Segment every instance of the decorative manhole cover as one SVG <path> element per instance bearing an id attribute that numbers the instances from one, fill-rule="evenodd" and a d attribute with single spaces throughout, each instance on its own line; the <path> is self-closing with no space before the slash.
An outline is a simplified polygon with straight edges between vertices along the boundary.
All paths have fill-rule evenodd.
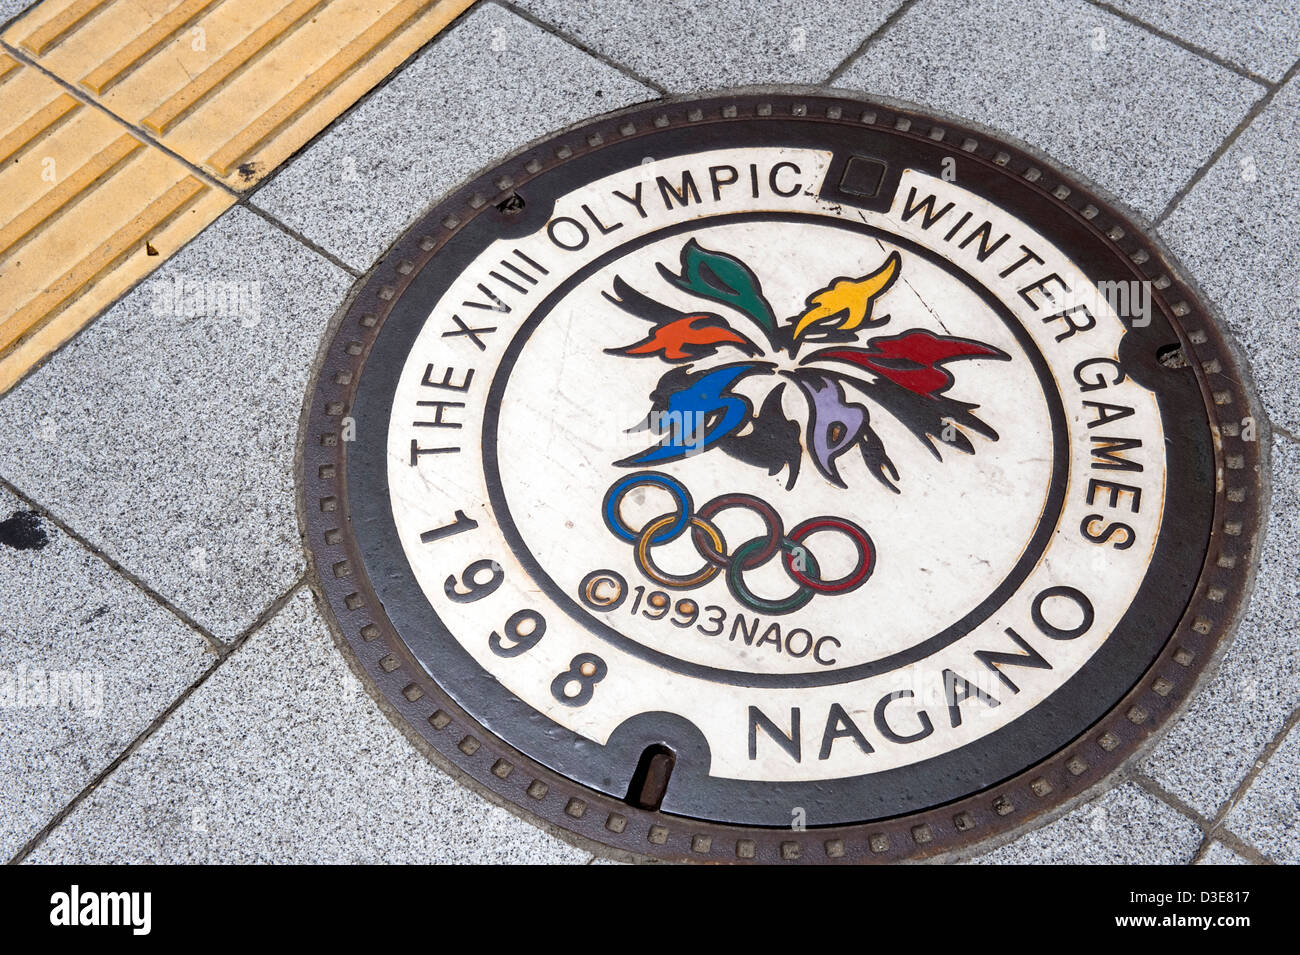
<path id="1" fill-rule="evenodd" d="M 1260 513 L 1259 443 L 1239 364 L 1206 309 L 1160 249 L 1101 198 L 1023 149 L 908 109 L 806 92 L 751 92 L 627 111 L 569 131 L 516 155 L 439 205 L 402 239 L 359 287 L 325 351 L 305 423 L 302 509 L 315 568 L 342 641 L 392 716 L 444 764 L 544 823 L 634 855 L 697 860 L 888 860 L 939 855 L 1022 827 L 1102 780 L 1173 715 L 1231 630 L 1247 589 Z"/>

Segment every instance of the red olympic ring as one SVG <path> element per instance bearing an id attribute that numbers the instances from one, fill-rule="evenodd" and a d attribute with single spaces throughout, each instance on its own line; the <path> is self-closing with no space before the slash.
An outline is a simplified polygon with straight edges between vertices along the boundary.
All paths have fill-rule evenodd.
<path id="1" fill-rule="evenodd" d="M 800 546 L 808 536 L 819 531 L 828 530 L 840 531 L 852 540 L 858 552 L 858 561 L 856 569 L 843 578 L 828 581 L 812 578 L 794 566 L 794 552 L 789 550 L 782 555 L 788 572 L 798 582 L 819 593 L 838 594 L 850 592 L 863 584 L 874 569 L 874 546 L 865 530 L 848 520 L 830 517 L 818 517 L 804 521 L 791 530 L 789 538 Z"/>

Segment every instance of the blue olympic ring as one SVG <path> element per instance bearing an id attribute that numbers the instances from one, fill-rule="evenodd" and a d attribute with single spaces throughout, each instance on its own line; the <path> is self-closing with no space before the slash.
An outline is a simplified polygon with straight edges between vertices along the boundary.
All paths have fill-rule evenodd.
<path id="1" fill-rule="evenodd" d="M 670 492 L 677 501 L 677 512 L 672 523 L 651 539 L 650 543 L 654 545 L 666 543 L 679 537 L 688 527 L 695 508 L 690 493 L 682 483 L 667 475 L 659 472 L 644 471 L 635 473 L 613 485 L 606 494 L 603 505 L 603 519 L 613 534 L 627 543 L 635 543 L 638 539 L 638 534 L 632 531 L 623 521 L 619 513 L 619 506 L 624 495 L 635 487 L 646 485 L 657 486 Z"/>

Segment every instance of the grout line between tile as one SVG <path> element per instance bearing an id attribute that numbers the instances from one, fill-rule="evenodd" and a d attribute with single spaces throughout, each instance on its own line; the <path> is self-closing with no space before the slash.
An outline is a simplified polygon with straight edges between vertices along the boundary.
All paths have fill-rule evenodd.
<path id="1" fill-rule="evenodd" d="M 27 6 L 19 10 L 7 19 L 0 21 L 0 32 L 4 32 L 25 15 L 41 1 L 39 0 L 30 0 Z"/>
<path id="2" fill-rule="evenodd" d="M 283 222 L 271 213 L 250 201 L 251 197 L 247 196 L 236 203 L 234 207 L 241 207 L 258 216 L 290 238 L 296 240 L 310 250 L 328 261 L 354 278 L 360 278 L 363 273 L 297 230 Z"/>
<path id="3" fill-rule="evenodd" d="M 0 486 L 13 494 L 198 634 L 217 655 L 217 660 L 174 700 L 134 740 L 10 860 L 16 864 L 31 854 L 90 794 L 127 759 L 239 648 L 278 613 L 308 580 L 305 574 L 270 604 L 246 630 L 227 645 L 2 476 Z M 1300 69 L 1299 60 L 1276 83 L 1119 10 L 1101 0 L 1087 0 L 1093 6 L 1257 84 L 1265 91 L 1207 160 L 1173 196 L 1151 226 L 1160 226 Z M 1298 708 L 1261 752 L 1252 767 L 1211 821 L 1148 777 L 1136 773 L 1130 777 L 1139 787 L 1196 823 L 1205 836 L 1192 861 L 1200 860 L 1216 839 L 1253 862 L 1268 863 L 1268 858 L 1224 826 L 1226 819 L 1300 718 Z M 81 102 L 91 105 L 180 163 L 206 183 L 234 196 L 239 204 L 356 279 L 361 272 L 250 201 L 276 174 L 269 175 L 252 190 L 238 192 L 157 141 L 150 133 L 131 124 L 6 43 L 5 51 L 51 78 Z M 510 0 L 487 0 L 551 34 L 638 83 L 664 96 L 666 88 L 522 9 Z M 282 170 L 402 73 L 410 64 L 477 7 L 471 6 L 312 137 L 278 167 Z M 866 39 L 830 72 L 823 84 L 832 85 L 918 1 L 904 0 Z M 1275 425 L 1272 430 L 1291 442 L 1300 443 L 1300 436 Z M 104 307 L 101 315 L 145 280 L 145 276 Z M 18 20 L 24 9 L 8 21 Z"/>
<path id="4" fill-rule="evenodd" d="M 1253 864 L 1258 865 L 1277 865 L 1252 845 L 1226 828 L 1219 828 L 1213 838 L 1226 846 Z M 1207 840 L 1207 852 L 1208 850 L 1209 840 Z"/>
<path id="5" fill-rule="evenodd" d="M 1268 763 L 1287 736 L 1300 720 L 1300 706 L 1290 714 L 1280 729 L 1258 755 L 1250 769 L 1239 783 L 1230 797 L 1223 802 L 1212 821 L 1207 837 L 1218 837 L 1220 833 L 1229 831 L 1226 827 L 1226 818 L 1246 794 L 1259 774 Z M 1240 838 L 1233 836 L 1237 841 L 1241 842 Z"/>
<path id="6" fill-rule="evenodd" d="M 1274 423 L 1271 426 L 1271 430 L 1274 435 L 1279 436 L 1294 443 L 1300 444 L 1300 437 L 1293 432 Z"/>
<path id="7" fill-rule="evenodd" d="M 1151 223 L 1151 228 L 1156 231 L 1171 214 L 1177 206 L 1200 182 L 1219 160 L 1233 145 L 1240 136 L 1268 106 L 1276 95 L 1296 73 L 1300 65 L 1297 60 L 1277 84 L 1265 88 L 1265 93 L 1251 107 L 1242 119 L 1199 168 L 1174 194 L 1163 209 Z"/>
<path id="8" fill-rule="evenodd" d="M 484 0 L 491 2 L 544 31 L 551 34 L 640 84 L 649 88 L 662 96 L 668 94 L 668 89 L 652 79 L 641 74 L 557 27 L 539 18 L 530 12 L 519 7 L 509 0 Z"/>
<path id="9" fill-rule="evenodd" d="M 476 4 L 469 7 L 417 50 L 401 64 L 354 102 L 251 189 L 241 195 L 236 205 L 243 206 L 355 278 L 364 274 L 364 270 L 353 266 L 257 204 L 256 195 L 268 186 L 301 155 L 311 148 L 402 74 L 407 67 L 445 37 L 463 20 L 469 17 L 481 4 Z M 653 81 L 638 74 L 514 5 L 506 0 L 482 0 L 483 3 L 491 2 L 563 41 L 661 95 L 666 95 L 666 90 Z"/>
<path id="10" fill-rule="evenodd" d="M 0 42 L 0 49 L 56 82 L 79 102 L 92 106 L 121 126 L 132 131 L 148 146 L 156 147 L 209 185 L 235 198 L 236 202 L 213 221 L 218 220 L 236 206 L 242 206 L 353 277 L 358 278 L 363 273 L 251 201 L 256 194 L 304 152 L 335 129 L 338 125 L 401 74 L 411 64 L 478 7 L 471 5 L 326 125 L 251 189 L 244 191 L 235 190 L 200 167 L 160 143 L 150 131 L 127 121 L 77 87 L 51 72 L 22 51 L 7 43 Z M 24 379 L 91 327 L 96 320 L 156 273 L 157 268 L 129 285 L 122 293 L 107 302 L 94 319 L 88 322 L 65 342 L 46 355 L 23 375 Z M 24 9 L 8 21 L 14 23 L 25 14 Z M 169 259 L 182 251 L 188 243 L 171 252 Z M 190 240 L 194 241 L 212 222 Z"/>
<path id="11" fill-rule="evenodd" d="M 8 861 L 9 865 L 19 864 L 41 845 L 56 828 L 163 725 L 178 708 L 221 667 L 223 663 L 274 617 L 302 587 L 307 586 L 307 574 L 303 574 L 287 590 L 268 605 L 251 625 L 219 654 L 218 659 L 189 686 L 185 689 L 114 759 L 102 770 Z"/>
<path id="12" fill-rule="evenodd" d="M 1194 864 L 1199 861 L 1213 841 L 1211 833 L 1212 825 L 1202 814 L 1175 795 L 1171 793 L 1150 777 L 1136 771 L 1127 774 L 1127 780 L 1158 800 L 1194 822 L 1201 834 L 1201 840 L 1186 864 Z"/>
<path id="13" fill-rule="evenodd" d="M 410 66 L 472 14 L 480 5 L 476 2 L 468 7 L 436 33 L 385 76 L 332 119 L 329 123 L 291 153 L 280 163 L 240 196 L 245 200 L 251 199 L 303 154 L 332 132 L 371 99 L 393 82 Z"/>
<path id="14" fill-rule="evenodd" d="M 1204 815 L 1167 790 L 1152 778 L 1140 772 L 1133 772 L 1128 774 L 1127 778 L 1137 786 L 1193 821 L 1205 832 L 1210 828 L 1211 823 Z"/>
<path id="15" fill-rule="evenodd" d="M 41 504 L 4 477 L 0 475 L 0 489 L 6 490 L 44 518 L 126 580 L 185 625 L 196 631 L 208 645 L 211 651 L 221 653 L 226 644 L 193 619 L 99 547 L 91 542 Z"/>
<path id="16" fill-rule="evenodd" d="M 0 400 L 17 389 L 27 380 L 57 355 L 90 330 L 103 315 L 158 273 L 167 261 L 178 255 L 228 212 L 233 206 L 206 224 L 192 237 L 173 250 L 169 256 L 153 270 L 141 276 L 126 286 L 120 294 L 105 303 L 93 318 L 58 345 L 48 351 L 21 374 L 8 390 L 0 391 Z"/>
<path id="17" fill-rule="evenodd" d="M 235 202 L 200 230 L 189 242 L 237 204 L 261 215 L 263 219 L 354 277 L 358 277 L 361 273 L 284 223 L 247 201 L 258 190 L 314 143 L 334 129 L 338 123 L 390 82 L 473 10 L 477 7 L 471 4 L 443 27 L 285 159 L 252 189 L 242 191 L 233 188 L 203 168 L 163 144 L 151 131 L 120 116 L 80 88 L 52 72 L 23 51 L 8 43 L 0 41 L 0 50 L 57 84 L 78 102 L 93 107 L 121 128 L 131 131 L 147 147 L 153 147 L 176 162 L 206 185 L 234 198 Z M 98 318 L 124 298 L 185 247 L 186 242 L 161 261 L 149 272 L 130 284 L 119 294 L 105 301 L 94 317 L 87 321 L 63 342 L 51 349 L 23 371 L 13 385 L 15 387 L 95 323 Z M 6 28 L 29 12 L 30 7 L 19 12 L 5 23 Z"/>
<path id="18" fill-rule="evenodd" d="M 109 118 L 117 125 L 129 130 L 146 146 L 155 148 L 181 164 L 192 174 L 207 184 L 237 199 L 243 195 L 192 162 L 163 144 L 144 128 L 131 123 L 88 95 L 80 88 L 47 69 L 39 62 L 12 44 L 0 41 L 0 49 L 57 84 L 82 104 L 92 107 Z"/>
<path id="19" fill-rule="evenodd" d="M 1142 30 L 1174 44 L 1193 54 L 1265 87 L 1270 87 L 1274 84 L 1268 79 L 1205 48 L 1185 40 L 1102 0 L 1087 0 L 1091 5 L 1112 15 Z"/>
<path id="20" fill-rule="evenodd" d="M 1217 839 L 1255 864 L 1271 864 L 1261 853 L 1221 827 L 1216 828 L 1212 822 L 1177 796 L 1171 793 L 1150 777 L 1140 773 L 1132 773 L 1128 779 L 1152 796 L 1194 821 L 1202 832 L 1202 839 L 1188 864 L 1195 864 L 1203 858 Z"/>
<path id="21" fill-rule="evenodd" d="M 867 50 L 878 39 L 894 26 L 903 15 L 915 4 L 918 0 L 904 0 L 887 18 L 833 69 L 821 85 L 829 86 L 834 85 L 838 80 Z"/>

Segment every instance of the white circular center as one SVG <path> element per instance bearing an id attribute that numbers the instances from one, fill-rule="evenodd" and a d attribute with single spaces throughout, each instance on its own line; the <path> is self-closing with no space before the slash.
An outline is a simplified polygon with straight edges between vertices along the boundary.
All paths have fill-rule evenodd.
<path id="1" fill-rule="evenodd" d="M 960 185 L 918 170 L 904 170 L 888 210 L 871 211 L 820 196 L 832 154 L 815 149 L 721 149 L 615 171 L 558 199 L 545 227 L 491 243 L 449 279 L 417 335 L 393 395 L 386 466 L 392 517 L 405 557 L 437 621 L 494 681 L 555 724 L 604 746 L 621 725 L 666 711 L 695 727 L 707 742 L 711 776 L 730 779 L 821 780 L 884 772 L 958 750 L 1031 714 L 1074 677 L 1113 635 L 1146 578 L 1162 526 L 1166 441 L 1157 398 L 1117 358 L 1127 329 L 1092 277 L 1037 229 Z M 666 186 L 729 166 L 749 172 L 746 187 L 683 205 Z M 802 188 L 764 186 L 776 168 Z"/>
<path id="2" fill-rule="evenodd" d="M 822 667 L 808 656 L 744 642 L 755 626 L 836 638 L 836 667 L 880 660 L 932 638 L 976 610 L 1011 573 L 1039 523 L 1052 474 L 1052 432 L 1046 396 L 1032 360 L 998 313 L 949 271 L 904 250 L 898 280 L 874 303 L 871 328 L 860 328 L 849 346 L 870 350 L 872 341 L 917 331 L 986 344 L 1009 357 L 1001 361 L 974 356 L 937 364 L 955 379 L 941 396 L 967 403 L 996 439 L 950 421 L 926 439 L 870 396 L 882 368 L 907 368 L 905 361 L 862 368 L 841 361 L 809 359 L 828 344 L 807 341 L 794 356 L 774 346 L 745 312 L 681 289 L 659 267 L 678 273 L 685 236 L 670 236 L 645 244 L 588 275 L 560 297 L 525 342 L 510 371 L 501 406 L 497 448 L 503 495 L 524 545 L 562 592 L 576 599 L 585 576 L 601 568 L 618 572 L 628 583 L 628 599 L 613 612 L 592 614 L 644 646 L 692 663 L 759 673 L 802 672 Z M 666 473 L 689 491 L 697 511 L 718 496 L 748 493 L 772 505 L 787 531 L 815 517 L 846 519 L 866 530 L 875 549 L 867 583 L 845 594 L 818 594 L 797 610 L 782 614 L 747 607 L 730 592 L 725 572 L 696 587 L 665 587 L 638 565 L 636 546 L 614 535 L 602 517 L 602 501 L 612 485 L 644 469 Z M 662 435 L 636 428 L 652 411 L 652 396 L 666 375 L 692 373 L 749 361 L 762 364 L 731 388 L 757 412 L 777 389 L 782 419 L 757 420 L 753 429 L 794 428 L 802 450 L 780 474 L 696 439 L 684 458 L 642 466 L 615 464 L 657 446 Z M 857 278 L 878 269 L 899 247 L 867 235 L 815 223 L 730 223 L 692 232 L 692 242 L 748 264 L 779 321 L 786 325 L 808 311 L 808 298 L 843 277 Z M 843 488 L 818 470 L 811 434 L 816 403 L 790 374 L 816 375 L 825 370 L 841 382 L 846 405 L 862 409 L 892 467 L 881 480 L 853 445 L 833 460 Z M 744 337 L 760 347 L 754 355 L 725 341 L 697 360 L 672 362 L 661 354 L 618 354 L 655 333 L 653 325 L 609 300 L 617 280 L 675 312 L 719 315 L 718 337 Z M 804 542 L 824 581 L 842 579 L 854 571 L 860 556 L 847 534 L 823 529 Z M 647 484 L 624 496 L 620 512 L 633 532 L 678 509 L 670 491 Z M 666 575 L 689 576 L 706 566 L 693 533 L 650 549 L 652 564 Z M 742 575 L 743 585 L 761 599 L 778 601 L 799 591 L 782 558 L 776 557 Z M 713 521 L 731 553 L 767 532 L 759 513 L 729 507 Z M 722 634 L 708 622 L 710 605 L 728 611 Z"/>

